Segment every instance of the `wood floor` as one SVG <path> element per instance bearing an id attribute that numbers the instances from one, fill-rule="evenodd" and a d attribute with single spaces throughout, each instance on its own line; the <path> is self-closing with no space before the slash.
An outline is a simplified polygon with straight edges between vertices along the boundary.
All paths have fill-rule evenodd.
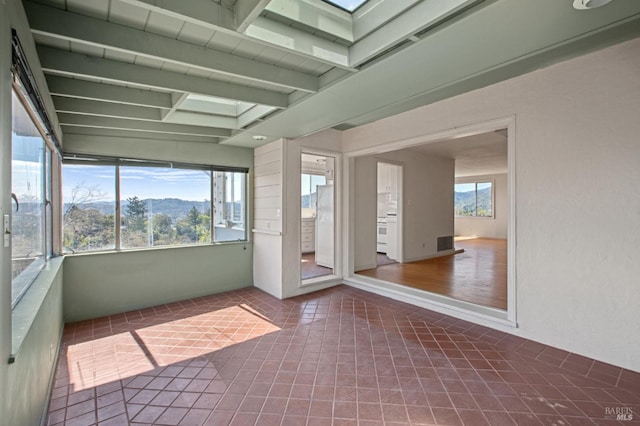
<path id="1" fill-rule="evenodd" d="M 464 252 L 458 254 L 409 263 L 398 263 L 380 266 L 376 268 L 358 272 L 358 274 L 420 289 L 480 305 L 506 310 L 507 306 L 507 240 L 500 240 L 479 238 L 455 242 L 456 249 L 464 248 Z"/>

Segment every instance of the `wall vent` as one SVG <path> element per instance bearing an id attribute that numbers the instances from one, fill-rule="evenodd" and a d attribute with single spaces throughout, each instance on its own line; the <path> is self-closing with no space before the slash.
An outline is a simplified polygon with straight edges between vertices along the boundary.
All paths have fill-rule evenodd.
<path id="1" fill-rule="evenodd" d="M 437 250 L 438 252 L 448 250 L 453 250 L 453 236 L 447 236 L 443 237 L 438 237 L 437 240 Z"/>

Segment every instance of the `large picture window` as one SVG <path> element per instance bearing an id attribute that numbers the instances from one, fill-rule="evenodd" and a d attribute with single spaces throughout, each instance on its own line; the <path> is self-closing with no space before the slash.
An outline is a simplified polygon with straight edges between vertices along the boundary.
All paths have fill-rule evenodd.
<path id="1" fill-rule="evenodd" d="M 471 182 L 467 183 L 459 183 L 455 184 L 455 215 L 461 217 L 493 217 L 493 187 L 492 182 Z"/>
<path id="2" fill-rule="evenodd" d="M 180 165 L 140 160 L 93 158 L 71 156 L 66 160 L 63 169 L 63 186 L 64 214 L 63 218 L 64 250 L 69 253 L 105 250 L 120 250 L 246 240 L 246 171 L 224 171 L 208 166 Z"/>

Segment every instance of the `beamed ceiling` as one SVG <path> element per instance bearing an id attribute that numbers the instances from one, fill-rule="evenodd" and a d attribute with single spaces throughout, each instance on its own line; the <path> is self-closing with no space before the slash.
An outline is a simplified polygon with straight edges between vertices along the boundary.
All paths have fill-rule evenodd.
<path id="1" fill-rule="evenodd" d="M 575 10 L 570 0 L 369 0 L 352 14 L 321 0 L 43 0 L 23 1 L 64 136 L 89 135 L 186 140 L 254 147 L 281 137 L 298 137 L 329 128 L 347 129 L 528 72 L 571 57 L 640 36 L 640 0 L 618 0 L 595 10 Z M 254 135 L 265 135 L 265 141 L 255 141 Z"/>

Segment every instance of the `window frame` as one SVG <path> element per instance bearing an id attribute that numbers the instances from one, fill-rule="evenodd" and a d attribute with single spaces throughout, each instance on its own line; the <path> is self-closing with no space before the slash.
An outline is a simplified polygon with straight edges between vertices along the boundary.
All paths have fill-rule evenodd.
<path id="1" fill-rule="evenodd" d="M 327 183 L 327 178 L 325 174 L 319 171 L 313 171 L 311 172 L 302 172 L 301 175 L 301 181 L 303 180 L 303 176 L 306 175 L 310 176 L 309 181 L 309 197 L 313 192 L 312 193 L 313 186 L 313 176 L 319 176 L 323 177 L 325 181 L 324 184 L 325 186 Z M 300 203 L 302 209 L 303 208 L 314 209 L 314 213 L 315 215 L 316 206 L 302 207 L 302 203 Z M 303 195 L 301 193 L 301 199 Z M 301 188 L 302 190 L 302 185 Z"/>
<path id="2" fill-rule="evenodd" d="M 454 219 L 495 219 L 495 179 L 483 179 L 479 177 L 472 178 L 456 179 L 454 183 Z M 460 215 L 456 214 L 455 197 L 455 186 L 460 184 L 474 184 L 475 202 L 475 208 L 474 215 L 468 216 Z M 485 216 L 477 216 L 478 200 L 477 193 L 479 184 L 484 184 L 489 182 L 491 185 L 491 215 Z"/>
<path id="3" fill-rule="evenodd" d="M 12 93 L 21 105 L 42 138 L 43 163 L 42 168 L 42 221 L 41 225 L 42 239 L 42 260 L 36 260 L 11 280 L 11 308 L 14 309 L 46 266 L 50 259 L 58 254 L 55 244 L 55 233 L 58 229 L 54 221 L 56 205 L 53 200 L 54 187 L 59 182 L 53 173 L 54 165 L 54 160 L 59 161 L 58 149 L 46 128 L 45 122 L 40 115 L 40 111 L 31 98 L 26 87 L 18 75 L 14 72 L 12 84 Z M 13 262 L 13 248 L 14 242 L 12 236 L 11 249 L 11 254 Z M 15 287 L 19 288 L 18 294 L 14 294 Z M 15 112 L 12 107 L 12 117 Z M 13 219 L 14 212 L 10 212 Z"/>
<path id="4" fill-rule="evenodd" d="M 65 164 L 80 164 L 90 166 L 114 166 L 115 210 L 116 219 L 114 225 L 114 248 L 73 252 L 67 252 L 63 246 L 64 255 L 82 255 L 98 253 L 121 252 L 187 247 L 207 246 L 214 245 L 241 243 L 249 243 L 248 220 L 248 186 L 250 169 L 246 167 L 239 167 L 177 162 L 136 158 L 129 157 L 125 158 L 69 153 L 63 154 L 62 172 Z M 121 167 L 139 167 L 157 167 L 188 170 L 196 170 L 209 172 L 209 181 L 210 195 L 209 206 L 211 210 L 210 219 L 210 241 L 204 242 L 138 247 L 122 247 L 122 228 L 121 223 L 122 211 L 121 188 Z M 243 239 L 231 240 L 216 240 L 214 205 L 215 189 L 214 176 L 216 172 L 233 173 L 241 173 L 244 178 L 241 183 L 242 207 L 241 217 L 243 226 Z M 63 199 L 61 205 L 65 204 Z"/>

